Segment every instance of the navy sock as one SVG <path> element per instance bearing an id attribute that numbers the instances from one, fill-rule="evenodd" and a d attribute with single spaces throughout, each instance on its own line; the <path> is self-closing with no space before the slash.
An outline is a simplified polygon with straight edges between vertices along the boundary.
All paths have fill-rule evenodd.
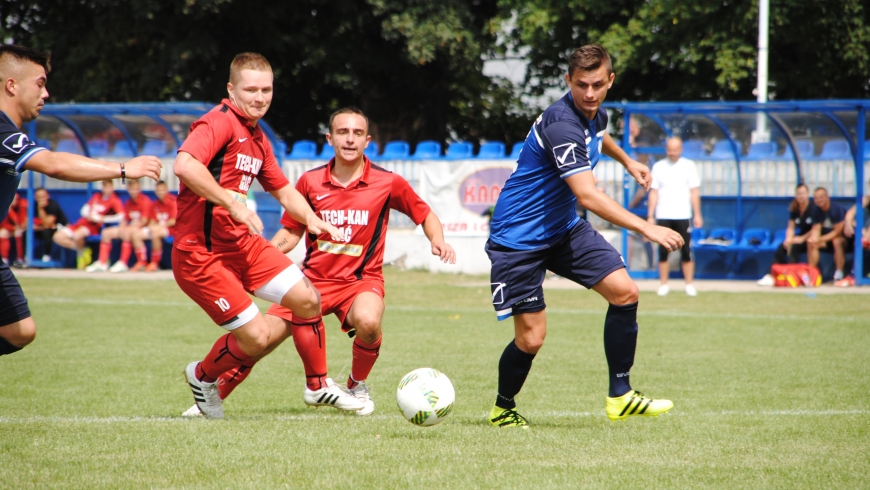
<path id="1" fill-rule="evenodd" d="M 616 397 L 621 396 L 630 391 L 629 373 L 634 361 L 638 329 L 638 325 L 636 321 L 638 302 L 626 305 L 610 305 L 606 315 L 604 331 L 604 348 L 609 370 L 609 397 Z"/>
<path id="2" fill-rule="evenodd" d="M 4 338 L 0 336 L 0 356 L 10 354 L 21 350 L 21 348 L 15 346 L 10 343 Z"/>
<path id="3" fill-rule="evenodd" d="M 529 354 L 519 349 L 513 340 L 505 348 L 500 359 L 499 366 L 498 392 L 495 404 L 499 407 L 507 409 L 512 409 L 516 407 L 514 399 L 521 389 L 530 371 L 535 354 Z"/>

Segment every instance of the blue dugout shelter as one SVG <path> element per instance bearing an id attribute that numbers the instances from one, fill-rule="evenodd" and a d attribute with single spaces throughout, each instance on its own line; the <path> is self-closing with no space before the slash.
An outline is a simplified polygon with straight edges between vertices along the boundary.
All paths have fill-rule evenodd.
<path id="1" fill-rule="evenodd" d="M 811 188 L 826 187 L 834 200 L 848 207 L 855 203 L 857 209 L 853 265 L 857 284 L 870 284 L 870 280 L 864 276 L 864 258 L 861 252 L 862 224 L 866 222 L 862 205 L 870 156 L 870 134 L 866 123 L 870 100 L 822 100 L 760 103 L 748 102 L 643 103 L 604 103 L 605 108 L 623 121 L 630 121 L 630 130 L 622 132 L 622 146 L 650 163 L 664 155 L 664 142 L 667 137 L 678 136 L 684 140 L 684 156 L 697 162 L 702 178 L 702 199 L 706 230 L 732 230 L 732 246 L 711 246 L 707 251 L 720 258 L 725 267 L 706 275 L 710 277 L 741 277 L 738 263 L 766 253 L 770 258 L 781 240 L 774 231 L 785 226 L 787 218 L 786 208 L 797 184 L 804 183 Z M 623 173 L 622 203 L 628 208 L 636 185 L 628 173 Z M 629 260 L 629 273 L 636 277 L 658 277 L 654 271 L 632 266 Z M 630 251 L 632 236 L 623 230 L 622 239 L 623 251 Z M 747 232 L 755 238 L 752 244 L 740 240 Z M 647 213 L 644 207 L 635 211 L 639 214 Z M 759 233 L 765 229 L 770 230 L 767 235 Z M 702 269 L 698 277 L 705 277 Z"/>

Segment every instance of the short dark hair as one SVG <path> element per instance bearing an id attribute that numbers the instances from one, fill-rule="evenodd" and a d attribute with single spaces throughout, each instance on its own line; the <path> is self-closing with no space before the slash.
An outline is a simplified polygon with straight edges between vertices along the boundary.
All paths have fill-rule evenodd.
<path id="1" fill-rule="evenodd" d="M 155 185 L 155 186 L 162 185 L 166 186 L 167 185 L 165 181 L 161 180 L 159 180 Z"/>
<path id="2" fill-rule="evenodd" d="M 329 125 L 329 130 L 330 134 L 332 133 L 334 120 L 338 115 L 347 114 L 356 114 L 364 118 L 366 123 L 367 132 L 368 132 L 369 122 L 368 117 L 364 114 L 362 110 L 354 106 L 347 106 L 336 111 L 330 116 Z"/>
<path id="3" fill-rule="evenodd" d="M 611 59 L 607 51 L 603 46 L 596 44 L 588 44 L 575 49 L 569 57 L 568 62 L 569 67 L 568 72 L 569 76 L 573 74 L 575 70 L 586 71 L 596 70 L 603 65 L 607 67 L 608 75 L 613 73 L 613 69 Z"/>
<path id="4" fill-rule="evenodd" d="M 817 187 L 814 191 L 814 195 L 817 192 L 822 191 L 826 194 L 824 195 L 828 195 L 828 193 L 827 188 L 819 186 L 821 187 Z"/>
<path id="5" fill-rule="evenodd" d="M 31 48 L 17 45 L 2 45 L 0 48 L 0 62 L 2 62 L 5 57 L 10 57 L 18 61 L 28 61 L 39 65 L 43 67 L 48 74 L 51 70 L 50 61 L 50 53 L 44 53 Z"/>
<path id="6" fill-rule="evenodd" d="M 229 82 L 232 83 L 238 83 L 239 74 L 242 70 L 247 69 L 272 72 L 271 66 L 267 59 L 262 54 L 250 52 L 245 52 L 236 55 L 231 63 Z"/>

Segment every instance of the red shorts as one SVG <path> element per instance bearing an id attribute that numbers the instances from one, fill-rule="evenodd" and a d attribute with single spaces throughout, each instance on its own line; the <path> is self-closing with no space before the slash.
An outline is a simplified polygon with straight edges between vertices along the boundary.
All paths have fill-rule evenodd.
<path id="1" fill-rule="evenodd" d="M 251 306 L 253 302 L 248 294 L 262 287 L 294 263 L 260 235 L 252 235 L 241 240 L 239 251 L 227 252 L 195 252 L 182 250 L 173 246 L 172 257 L 172 269 L 179 287 L 210 316 L 217 325 L 224 325 Z"/>
<path id="2" fill-rule="evenodd" d="M 323 315 L 335 314 L 342 326 L 342 330 L 346 332 L 353 328 L 345 322 L 350 309 L 357 296 L 364 292 L 372 292 L 378 294 L 382 299 L 385 295 L 383 279 L 367 279 L 351 282 L 342 282 L 318 280 L 309 277 L 309 279 L 321 295 L 321 307 Z M 274 303 L 266 313 L 292 322 L 293 315 L 290 310 Z"/>
<path id="3" fill-rule="evenodd" d="M 78 228 L 83 227 L 87 228 L 89 231 L 89 235 L 99 235 L 103 226 L 99 223 L 95 223 L 83 217 L 73 224 L 68 226 L 68 229 L 73 232 L 77 230 Z"/>
<path id="4" fill-rule="evenodd" d="M 4 229 L 10 232 L 12 232 L 16 230 L 16 225 L 14 221 L 7 215 L 7 217 L 1 222 L 0 223 L 0 228 Z"/>

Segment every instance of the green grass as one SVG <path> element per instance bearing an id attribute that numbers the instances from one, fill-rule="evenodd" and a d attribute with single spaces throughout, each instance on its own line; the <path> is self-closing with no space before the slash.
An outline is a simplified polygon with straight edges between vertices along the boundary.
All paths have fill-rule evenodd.
<path id="1" fill-rule="evenodd" d="M 369 380 L 378 409 L 372 417 L 361 418 L 326 409 L 306 409 L 302 400 L 304 377 L 294 347 L 288 343 L 266 358 L 225 404 L 225 421 L 184 420 L 177 416 L 193 402 L 180 373 L 189 361 L 201 358 L 221 332 L 172 282 L 21 279 L 39 329 L 36 342 L 21 352 L 0 358 L 0 488 L 627 488 L 853 488 L 866 486 L 870 467 L 870 309 L 865 295 L 798 295 L 703 293 L 697 298 L 642 293 L 637 357 L 632 384 L 652 396 L 673 399 L 676 407 L 663 417 L 612 423 L 603 415 L 608 380 L 601 338 L 606 303 L 590 291 L 547 291 L 549 335 L 518 401 L 520 410 L 534 424 L 530 430 L 496 430 L 483 419 L 494 399 L 499 354 L 512 336 L 512 324 L 494 319 L 486 278 L 389 271 L 382 354 Z M 395 406 L 395 388 L 403 373 L 426 365 L 443 371 L 453 380 L 458 398 L 452 415 L 438 427 L 418 428 L 403 420 Z M 328 319 L 330 374 L 345 380 L 351 363 L 350 340 Z"/>

